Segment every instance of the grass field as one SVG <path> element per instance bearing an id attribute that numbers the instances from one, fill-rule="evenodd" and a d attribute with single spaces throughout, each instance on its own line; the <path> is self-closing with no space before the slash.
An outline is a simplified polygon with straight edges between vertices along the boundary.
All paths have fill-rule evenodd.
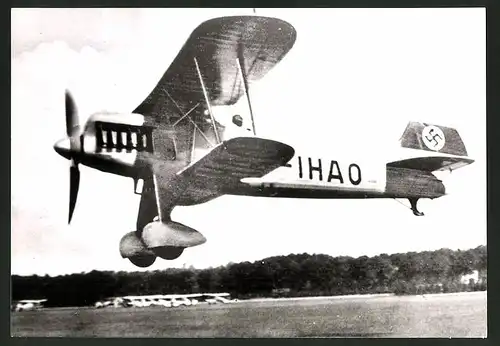
<path id="1" fill-rule="evenodd" d="M 192 307 L 174 308 L 153 307 L 149 308 L 67 309 L 48 309 L 15 313 L 11 315 L 11 336 L 132 337 L 487 337 L 487 309 L 486 292 L 470 293 L 430 295 L 426 296 L 403 296 L 341 297 L 327 298 L 248 301 L 223 305 L 200 305 Z"/>

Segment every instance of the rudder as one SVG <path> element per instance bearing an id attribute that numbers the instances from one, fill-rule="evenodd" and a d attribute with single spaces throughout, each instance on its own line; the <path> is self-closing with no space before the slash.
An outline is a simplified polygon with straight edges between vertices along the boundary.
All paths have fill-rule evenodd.
<path id="1" fill-rule="evenodd" d="M 461 156 L 468 156 L 465 146 L 457 130 L 452 128 L 425 123 L 415 122 L 409 122 L 400 140 L 402 147 L 429 151 Z"/>

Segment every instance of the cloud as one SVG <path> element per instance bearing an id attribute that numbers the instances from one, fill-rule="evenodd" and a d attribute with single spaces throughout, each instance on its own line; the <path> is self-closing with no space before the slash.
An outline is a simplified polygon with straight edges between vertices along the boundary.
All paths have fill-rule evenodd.
<path id="1" fill-rule="evenodd" d="M 116 45 L 122 45 L 136 33 L 141 13 L 141 9 L 94 9 L 90 8 L 82 9 L 45 9 L 41 8 L 33 9 L 27 8 L 19 9 L 11 9 L 13 50 L 13 54 L 17 55 L 25 51 L 33 50 L 40 43 L 60 40 L 69 42 L 72 49 L 79 50 L 83 47 L 90 45 L 100 50 L 111 50 Z"/>

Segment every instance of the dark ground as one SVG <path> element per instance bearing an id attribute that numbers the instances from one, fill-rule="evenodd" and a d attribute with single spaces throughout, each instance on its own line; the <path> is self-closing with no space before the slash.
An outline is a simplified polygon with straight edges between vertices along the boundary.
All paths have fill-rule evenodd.
<path id="1" fill-rule="evenodd" d="M 330 298 L 247 301 L 232 304 L 200 305 L 191 307 L 169 308 L 154 307 L 148 308 L 111 308 L 101 309 L 85 308 L 47 309 L 37 311 L 13 312 L 11 316 L 11 336 L 85 337 L 89 336 L 106 337 L 487 337 L 487 312 L 486 291 L 473 293 L 443 294 L 423 296 L 351 296 Z"/>

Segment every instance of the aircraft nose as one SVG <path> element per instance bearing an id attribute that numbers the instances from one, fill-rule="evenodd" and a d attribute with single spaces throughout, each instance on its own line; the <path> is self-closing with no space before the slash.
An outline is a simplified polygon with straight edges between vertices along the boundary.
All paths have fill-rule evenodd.
<path id="1" fill-rule="evenodd" d="M 66 158 L 66 159 L 70 159 L 70 150 L 71 152 L 70 139 L 68 138 L 63 138 L 55 143 L 54 146 L 54 150 L 60 155 Z"/>

